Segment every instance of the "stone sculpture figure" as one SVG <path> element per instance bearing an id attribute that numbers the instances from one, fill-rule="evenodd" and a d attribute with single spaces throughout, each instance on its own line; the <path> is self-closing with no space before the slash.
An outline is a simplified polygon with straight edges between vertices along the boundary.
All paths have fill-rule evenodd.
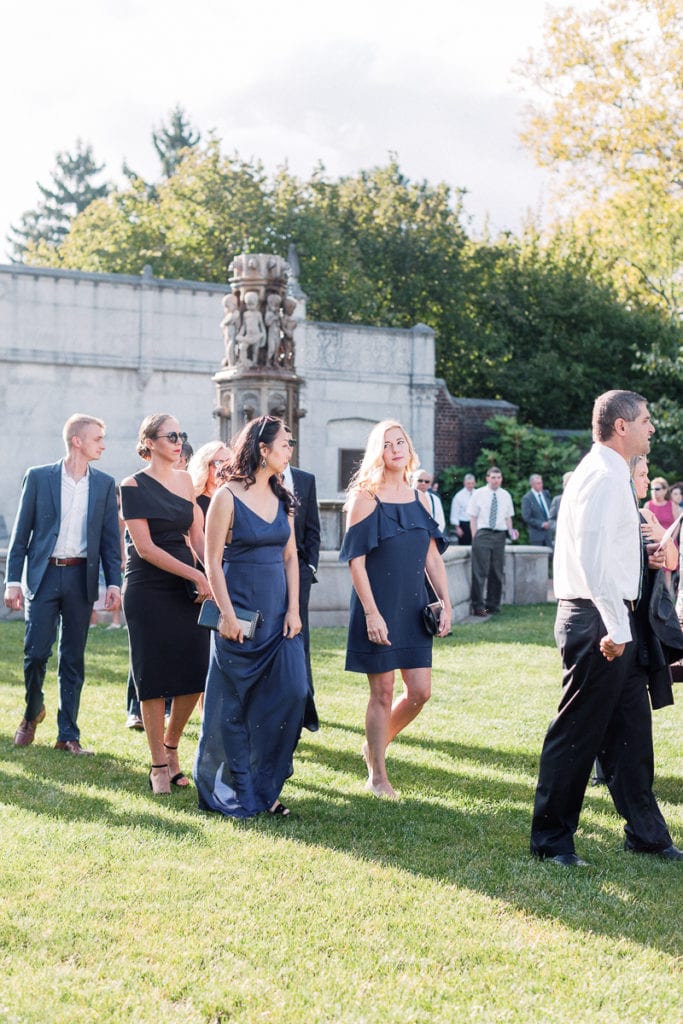
<path id="1" fill-rule="evenodd" d="M 241 320 L 237 297 L 231 293 L 224 296 L 223 303 L 225 314 L 222 324 L 225 349 L 225 356 L 222 363 L 223 366 L 234 367 L 237 362 L 238 352 L 237 335 Z"/>
<path id="2" fill-rule="evenodd" d="M 293 369 L 295 348 L 294 343 L 294 332 L 297 325 L 297 320 L 292 315 L 297 305 L 296 301 L 290 297 L 286 297 L 284 304 L 284 311 L 281 321 L 282 333 L 283 337 L 282 342 L 281 364 L 289 369 Z"/>
<path id="3" fill-rule="evenodd" d="M 239 344 L 239 364 L 245 366 L 254 366 L 257 361 L 259 349 L 266 345 L 266 333 L 262 315 L 259 309 L 259 297 L 257 292 L 249 291 L 243 296 L 246 308 L 242 317 L 242 325 L 237 335 L 237 340 Z"/>
<path id="4" fill-rule="evenodd" d="M 267 335 L 267 342 L 266 363 L 270 365 L 275 365 L 277 356 L 281 341 L 281 299 L 279 295 L 275 293 L 270 293 L 267 298 L 264 319 Z"/>

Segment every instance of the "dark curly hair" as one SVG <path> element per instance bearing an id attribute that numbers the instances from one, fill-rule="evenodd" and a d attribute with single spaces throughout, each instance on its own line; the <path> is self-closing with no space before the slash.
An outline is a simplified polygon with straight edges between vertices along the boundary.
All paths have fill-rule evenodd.
<path id="1" fill-rule="evenodd" d="M 260 443 L 270 448 L 281 428 L 291 435 L 291 431 L 281 418 L 270 416 L 260 416 L 247 423 L 229 444 L 233 454 L 229 463 L 221 469 L 217 475 L 223 482 L 236 481 L 243 483 L 245 490 L 255 483 L 255 473 L 261 461 Z M 298 504 L 296 498 L 281 482 L 277 475 L 273 474 L 269 480 L 270 487 L 278 499 L 283 502 L 287 514 L 293 514 Z"/>

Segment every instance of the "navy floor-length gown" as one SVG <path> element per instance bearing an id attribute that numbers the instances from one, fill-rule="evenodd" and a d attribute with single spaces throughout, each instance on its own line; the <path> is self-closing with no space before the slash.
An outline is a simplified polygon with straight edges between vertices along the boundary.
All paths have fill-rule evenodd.
<path id="1" fill-rule="evenodd" d="M 274 522 L 268 523 L 235 496 L 232 538 L 223 566 L 231 602 L 250 611 L 260 610 L 264 618 L 253 639 L 239 643 L 214 635 L 204 702 L 203 722 L 193 771 L 201 808 L 242 819 L 269 809 L 279 797 L 284 782 L 293 772 L 292 758 L 302 729 L 308 686 L 302 635 L 290 639 L 281 635 L 288 602 L 283 553 L 290 534 L 290 519 L 281 501 Z"/>

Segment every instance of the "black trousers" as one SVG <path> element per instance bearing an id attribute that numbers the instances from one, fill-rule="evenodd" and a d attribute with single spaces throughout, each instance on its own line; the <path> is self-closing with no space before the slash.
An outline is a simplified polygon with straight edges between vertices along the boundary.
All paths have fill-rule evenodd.
<path id="1" fill-rule="evenodd" d="M 625 831 L 628 843 L 637 850 L 655 852 L 670 846 L 672 841 L 652 790 L 654 771 L 651 713 L 644 671 L 636 664 L 637 643 L 628 643 L 622 656 L 609 663 L 599 651 L 599 642 L 606 632 L 596 607 L 589 601 L 559 601 L 554 634 L 563 660 L 563 690 L 558 712 L 548 729 L 542 750 L 531 832 L 531 852 L 544 857 L 574 852 L 574 837 L 593 762 L 599 756 L 616 810 L 626 820 Z M 630 615 L 632 636 L 636 636 L 634 616 Z"/>

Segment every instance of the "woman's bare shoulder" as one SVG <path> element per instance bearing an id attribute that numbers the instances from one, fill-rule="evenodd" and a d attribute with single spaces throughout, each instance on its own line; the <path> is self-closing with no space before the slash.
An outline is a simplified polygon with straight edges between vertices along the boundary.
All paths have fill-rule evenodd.
<path id="1" fill-rule="evenodd" d="M 374 496 L 369 491 L 358 491 L 353 494 L 349 500 L 347 515 L 347 526 L 355 525 L 367 518 L 371 515 L 377 506 Z"/>

